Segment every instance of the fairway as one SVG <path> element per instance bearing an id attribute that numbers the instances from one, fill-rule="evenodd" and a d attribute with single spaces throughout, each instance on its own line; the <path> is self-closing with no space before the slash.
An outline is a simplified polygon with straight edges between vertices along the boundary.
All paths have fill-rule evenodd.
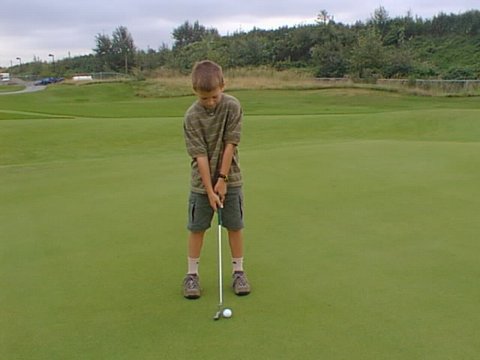
<path id="1" fill-rule="evenodd" d="M 480 107 L 478 98 L 419 97 L 363 89 L 331 89 L 284 91 L 240 91 L 232 93 L 243 103 L 245 114 L 240 156 L 245 179 L 246 269 L 254 291 L 247 298 L 234 296 L 229 277 L 225 276 L 225 305 L 233 309 L 233 318 L 213 321 L 217 303 L 215 226 L 207 234 L 200 270 L 204 292 L 201 300 L 189 301 L 181 297 L 181 284 L 186 268 L 186 209 L 189 186 L 189 161 L 183 140 L 182 115 L 194 97 L 147 99 L 134 97 L 128 84 L 82 86 L 54 86 L 40 93 L 0 96 L 0 359 L 369 359 L 476 359 L 480 353 L 479 235 L 480 231 Z M 225 242 L 225 275 L 230 270 Z"/>

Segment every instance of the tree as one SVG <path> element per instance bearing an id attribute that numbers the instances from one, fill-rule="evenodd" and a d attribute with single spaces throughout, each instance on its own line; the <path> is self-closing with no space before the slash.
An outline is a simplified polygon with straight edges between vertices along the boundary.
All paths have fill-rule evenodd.
<path id="1" fill-rule="evenodd" d="M 133 39 L 127 28 L 123 26 L 119 26 L 112 34 L 112 38 L 104 34 L 97 34 L 96 39 L 96 47 L 94 51 L 101 64 L 101 70 L 105 70 L 124 71 L 126 74 L 135 64 L 136 50 Z"/>
<path id="2" fill-rule="evenodd" d="M 321 77 L 342 77 L 346 74 L 348 63 L 344 53 L 344 50 L 339 42 L 330 42 L 323 45 L 316 45 L 312 50 L 312 61 L 315 66 L 316 64 L 316 70 L 315 75 Z"/>
<path id="3" fill-rule="evenodd" d="M 219 38 L 220 36 L 217 29 L 212 28 L 208 29 L 197 21 L 193 25 L 186 21 L 185 23 L 178 27 L 173 30 L 172 37 L 175 39 L 173 48 L 176 49 L 181 48 L 190 44 L 200 41 L 206 37 L 211 36 L 215 38 Z"/>
<path id="4" fill-rule="evenodd" d="M 320 11 L 320 12 L 317 16 L 316 22 L 322 24 L 326 25 L 327 23 L 333 20 L 333 16 L 328 14 L 328 11 L 324 9 Z"/>
<path id="5" fill-rule="evenodd" d="M 231 41 L 228 48 L 228 54 L 229 56 L 228 65 L 232 67 L 252 66 L 266 65 L 269 61 L 267 47 L 268 43 L 266 37 L 261 35 L 262 34 L 252 32 L 244 36 L 238 36 Z"/>
<path id="6" fill-rule="evenodd" d="M 415 60 L 411 50 L 404 46 L 389 48 L 385 55 L 386 61 L 383 67 L 383 75 L 388 78 L 398 78 L 407 77 L 414 72 L 415 68 Z"/>
<path id="7" fill-rule="evenodd" d="M 455 28 L 457 33 L 460 34 L 476 35 L 480 35 L 480 11 L 476 10 L 471 10 L 457 16 L 456 19 L 457 19 Z"/>
<path id="8" fill-rule="evenodd" d="M 387 34 L 388 30 L 389 15 L 385 8 L 381 5 L 380 7 L 374 10 L 374 13 L 371 19 L 370 18 L 369 24 L 373 25 L 380 34 L 382 38 Z"/>
<path id="9" fill-rule="evenodd" d="M 374 28 L 367 28 L 359 37 L 356 46 L 353 48 L 351 57 L 350 68 L 354 76 L 361 78 L 369 78 L 373 79 L 383 74 L 382 71 L 385 61 L 385 52 L 380 35 L 378 33 Z"/>
<path id="10" fill-rule="evenodd" d="M 130 68 L 135 65 L 135 54 L 136 50 L 133 39 L 127 28 L 123 26 L 119 26 L 112 34 L 112 50 L 114 55 L 113 60 L 117 71 L 120 71 L 123 67 L 126 73 L 128 73 Z"/>
<path id="11" fill-rule="evenodd" d="M 135 63 L 138 70 L 148 72 L 159 68 L 167 65 L 171 59 L 172 55 L 172 51 L 170 49 L 167 44 L 164 43 L 156 50 L 149 47 L 148 46 L 147 51 L 143 50 L 137 50 Z"/>
<path id="12" fill-rule="evenodd" d="M 431 30 L 434 35 L 440 36 L 448 34 L 453 32 L 454 30 L 455 15 L 448 15 L 442 12 L 441 13 L 434 17 L 432 21 L 431 22 Z"/>
<path id="13" fill-rule="evenodd" d="M 383 37 L 383 41 L 384 45 L 389 45 L 402 46 L 405 42 L 406 37 L 405 32 L 406 34 L 406 28 L 405 23 L 401 20 L 393 20 L 390 25 L 388 30 Z"/>
<path id="14" fill-rule="evenodd" d="M 351 47 L 352 39 L 348 36 L 348 32 L 344 31 L 342 27 L 335 24 L 327 26 L 320 26 L 317 31 L 316 43 L 311 50 L 311 62 L 315 69 L 316 76 L 323 77 L 342 77 L 347 73 L 348 65 L 348 48 Z"/>
<path id="15" fill-rule="evenodd" d="M 110 69 L 110 64 L 113 52 L 112 51 L 112 42 L 109 36 L 104 34 L 96 34 L 96 43 L 97 45 L 95 49 L 93 49 L 98 59 L 102 70 L 106 71 Z"/>
<path id="16" fill-rule="evenodd" d="M 315 44 L 314 34 L 315 34 L 312 30 L 311 26 L 298 26 L 292 31 L 290 41 L 290 46 L 291 58 L 292 62 L 307 62 L 310 58 L 310 54 L 311 50 Z"/>

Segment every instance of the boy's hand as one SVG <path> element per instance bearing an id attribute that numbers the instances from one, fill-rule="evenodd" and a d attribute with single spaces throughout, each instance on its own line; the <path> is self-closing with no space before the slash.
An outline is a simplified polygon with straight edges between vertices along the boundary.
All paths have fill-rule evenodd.
<path id="1" fill-rule="evenodd" d="M 214 192 L 210 193 L 208 193 L 208 197 L 210 205 L 215 212 L 218 208 L 223 208 L 223 202 L 220 197 L 219 195 L 218 195 Z"/>
<path id="2" fill-rule="evenodd" d="M 216 185 L 215 183 L 214 191 L 218 196 L 222 204 L 223 204 L 224 200 L 225 200 L 225 196 L 227 192 L 227 185 L 225 181 L 223 179 L 219 178 L 217 181 Z"/>

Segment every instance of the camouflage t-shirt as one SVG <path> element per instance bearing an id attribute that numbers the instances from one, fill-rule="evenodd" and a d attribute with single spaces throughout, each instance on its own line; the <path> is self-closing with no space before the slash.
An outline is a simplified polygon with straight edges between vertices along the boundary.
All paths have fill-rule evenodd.
<path id="1" fill-rule="evenodd" d="M 213 111 L 209 110 L 204 107 L 197 101 L 186 111 L 184 122 L 184 133 L 187 151 L 192 159 L 191 166 L 191 192 L 206 193 L 199 171 L 196 157 L 201 156 L 207 156 L 210 164 L 210 172 L 212 179 L 212 185 L 216 183 L 219 173 L 224 148 L 224 144 L 231 144 L 238 145 L 240 141 L 243 111 L 239 102 L 234 96 L 226 94 L 222 94 L 222 98 Z M 242 185 L 242 178 L 239 165 L 238 149 L 236 145 L 234 152 L 232 162 L 228 176 L 229 176 L 228 187 L 237 187 Z"/>

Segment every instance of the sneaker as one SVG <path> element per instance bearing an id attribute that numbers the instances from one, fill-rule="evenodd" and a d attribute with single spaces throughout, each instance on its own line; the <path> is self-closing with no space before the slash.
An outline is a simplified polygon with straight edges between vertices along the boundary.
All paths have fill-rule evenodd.
<path id="1" fill-rule="evenodd" d="M 198 299 L 201 295 L 201 290 L 199 280 L 199 276 L 196 274 L 187 274 L 184 279 L 183 284 L 183 296 L 188 299 Z"/>
<path id="2" fill-rule="evenodd" d="M 233 280 L 233 287 L 235 294 L 240 296 L 247 295 L 249 294 L 251 290 L 250 285 L 246 276 L 244 272 L 242 271 L 237 271 L 232 274 Z"/>

